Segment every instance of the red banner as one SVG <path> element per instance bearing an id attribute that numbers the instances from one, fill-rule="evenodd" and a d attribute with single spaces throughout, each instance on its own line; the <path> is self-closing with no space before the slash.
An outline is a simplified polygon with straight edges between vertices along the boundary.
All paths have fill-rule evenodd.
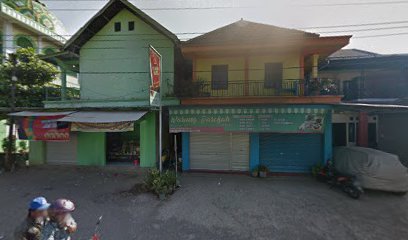
<path id="1" fill-rule="evenodd" d="M 19 126 L 20 129 L 19 134 L 19 138 L 21 139 L 39 141 L 69 141 L 70 137 L 70 131 L 68 123 L 60 123 L 56 121 L 65 116 L 42 116 L 40 117 L 25 117 L 19 120 Z"/>
<path id="2" fill-rule="evenodd" d="M 161 56 L 154 48 L 150 46 L 149 51 L 150 72 L 151 76 L 150 97 L 150 101 L 151 105 L 155 106 L 159 106 L 160 104 L 160 91 L 161 77 L 162 71 L 161 60 Z"/>

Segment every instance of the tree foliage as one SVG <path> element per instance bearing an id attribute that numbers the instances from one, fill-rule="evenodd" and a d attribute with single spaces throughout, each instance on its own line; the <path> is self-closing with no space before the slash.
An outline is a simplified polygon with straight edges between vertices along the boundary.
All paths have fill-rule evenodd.
<path id="1" fill-rule="evenodd" d="M 41 60 L 32 48 L 25 49 L 24 48 L 17 50 L 16 54 L 8 56 L 4 62 L 0 66 L 0 107 L 10 107 L 10 95 L 13 67 L 17 78 L 16 87 L 16 98 L 15 107 L 43 107 L 42 103 L 45 99 L 46 93 L 45 88 L 52 83 L 52 81 L 58 76 L 58 69 L 52 64 Z M 13 64 L 15 58 L 16 65 Z"/>

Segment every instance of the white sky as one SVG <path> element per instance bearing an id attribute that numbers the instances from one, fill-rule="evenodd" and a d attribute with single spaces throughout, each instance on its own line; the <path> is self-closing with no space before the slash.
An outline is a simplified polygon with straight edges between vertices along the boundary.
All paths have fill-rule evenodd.
<path id="1" fill-rule="evenodd" d="M 310 31 L 327 35 L 338 35 L 351 34 L 356 37 L 363 36 L 371 36 L 367 38 L 354 38 L 346 48 L 356 48 L 381 53 L 408 53 L 408 1 L 380 0 L 136 0 L 131 2 L 141 9 L 162 8 L 197 8 L 220 7 L 232 7 L 223 9 L 177 10 L 143 10 L 168 29 L 174 33 L 195 32 L 203 33 L 228 24 L 240 19 L 290 28 L 298 28 L 374 23 L 379 23 L 401 21 L 406 21 L 405 23 L 393 24 L 387 24 L 341 28 L 307 29 Z M 74 33 L 81 27 L 105 4 L 107 0 L 42 0 L 62 21 L 70 34 Z M 371 37 L 375 35 L 382 35 L 385 34 L 394 34 L 393 36 L 379 37 Z M 339 33 L 326 33 L 332 31 L 346 31 Z M 179 35 L 180 39 L 184 40 L 185 35 Z M 78 11 L 71 10 L 78 9 Z"/>

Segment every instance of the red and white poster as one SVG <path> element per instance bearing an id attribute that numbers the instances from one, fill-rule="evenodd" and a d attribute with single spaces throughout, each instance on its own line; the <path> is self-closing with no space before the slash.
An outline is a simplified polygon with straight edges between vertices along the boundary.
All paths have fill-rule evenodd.
<path id="1" fill-rule="evenodd" d="M 151 75 L 150 96 L 150 105 L 153 106 L 160 106 L 160 89 L 161 85 L 162 69 L 162 58 L 158 51 L 156 50 L 151 46 L 149 48 L 150 76 Z"/>
<path id="2" fill-rule="evenodd" d="M 39 117 L 24 117 L 18 121 L 19 129 L 19 139 L 38 141 L 69 141 L 70 137 L 70 129 L 68 123 L 57 122 L 57 120 L 65 116 L 41 116 Z"/>

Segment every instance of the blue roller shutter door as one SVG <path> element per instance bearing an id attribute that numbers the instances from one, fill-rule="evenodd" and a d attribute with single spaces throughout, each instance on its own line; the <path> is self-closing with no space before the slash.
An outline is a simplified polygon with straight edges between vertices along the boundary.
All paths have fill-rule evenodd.
<path id="1" fill-rule="evenodd" d="M 261 134 L 260 139 L 260 163 L 267 166 L 272 172 L 294 172 L 292 173 L 310 172 L 312 166 L 322 161 L 322 140 L 323 136 L 319 134 Z"/>

